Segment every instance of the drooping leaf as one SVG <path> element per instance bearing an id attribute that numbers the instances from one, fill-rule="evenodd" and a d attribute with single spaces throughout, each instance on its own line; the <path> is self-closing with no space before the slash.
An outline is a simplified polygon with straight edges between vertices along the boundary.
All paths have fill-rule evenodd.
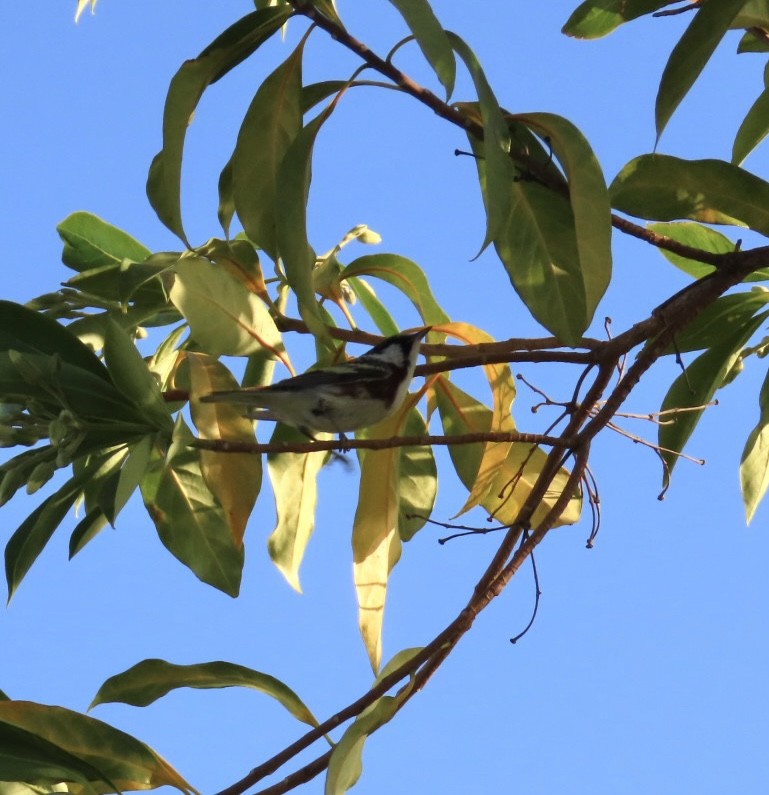
<path id="1" fill-rule="evenodd" d="M 510 156 L 510 135 L 505 118 L 488 81 L 476 56 L 463 40 L 451 32 L 447 32 L 451 45 L 463 61 L 471 75 L 478 97 L 484 134 L 482 143 L 471 135 L 478 158 L 477 163 L 487 218 L 486 234 L 480 252 L 502 232 L 510 214 L 510 187 L 515 182 L 516 172 Z"/>
<path id="2" fill-rule="evenodd" d="M 361 306 L 368 314 L 381 334 L 386 337 L 395 335 L 399 333 L 399 327 L 392 316 L 383 303 L 377 296 L 372 286 L 365 280 L 358 277 L 351 276 L 344 281 L 352 290 Z"/>
<path id="3" fill-rule="evenodd" d="M 208 353 L 213 356 L 227 355 L 240 356 L 266 349 L 279 356 L 282 349 L 281 337 L 273 319 L 263 301 L 228 273 L 226 269 L 212 264 L 204 258 L 191 256 L 180 261 L 176 269 L 175 278 L 170 294 L 171 300 L 188 321 L 193 338 Z"/>
<path id="4" fill-rule="evenodd" d="M 167 785 L 186 793 L 195 792 L 185 780 L 166 762 L 147 746 L 131 736 L 103 722 L 64 708 L 23 701 L 0 701 L 0 732 L 18 730 L 25 732 L 80 762 L 75 771 L 82 776 L 71 780 L 77 783 L 86 780 L 89 791 L 104 793 L 115 792 L 114 787 L 124 790 L 147 790 Z M 7 748 L 6 743 L 0 741 L 0 747 Z M 88 774 L 88 767 L 95 772 Z M 34 767 L 29 771 L 34 774 Z"/>
<path id="5" fill-rule="evenodd" d="M 317 502 L 317 476 L 327 457 L 326 452 L 306 453 L 287 453 L 268 454 L 268 471 L 275 499 L 277 523 L 268 540 L 268 551 L 273 562 L 292 587 L 300 593 L 299 569 L 308 543 L 314 528 L 315 510 Z M 278 423 L 270 442 L 288 442 L 306 439 L 300 432 Z M 319 433 L 315 438 L 324 438 Z"/>
<path id="6" fill-rule="evenodd" d="M 447 35 L 431 8 L 427 0 L 389 0 L 404 18 L 416 41 L 446 91 L 447 101 L 453 92 L 456 70 L 456 66 L 452 48 Z"/>
<path id="7" fill-rule="evenodd" d="M 235 543 L 242 545 L 247 522 L 254 506 L 261 487 L 262 477 L 261 457 L 255 454 L 218 452 L 209 450 L 200 450 L 200 467 L 205 482 L 223 508 Z M 238 407 L 225 403 L 201 403 L 197 398 L 213 391 L 238 388 L 237 382 L 223 365 L 205 354 L 187 351 L 186 358 L 189 369 L 191 398 L 190 406 L 192 418 L 201 439 L 223 439 L 231 441 L 254 441 L 253 422 L 244 416 Z"/>
<path id="8" fill-rule="evenodd" d="M 639 17 L 653 12 L 664 6 L 669 5 L 670 0 L 587 0 L 577 7 L 561 30 L 564 34 L 578 38 L 591 39 L 607 35 L 621 25 Z"/>
<path id="9" fill-rule="evenodd" d="M 105 527 L 110 523 L 107 518 L 103 513 L 100 508 L 96 507 L 87 513 L 76 526 L 70 537 L 69 548 L 69 558 L 71 559 L 91 540 Z"/>
<path id="10" fill-rule="evenodd" d="M 108 265 L 118 265 L 125 260 L 136 262 L 142 262 L 150 256 L 151 252 L 127 233 L 90 213 L 79 211 L 67 216 L 57 227 L 57 231 L 64 244 L 62 255 L 62 263 L 75 270 L 81 272 Z"/>
<path id="11" fill-rule="evenodd" d="M 759 410 L 760 414 L 758 422 L 747 438 L 741 458 L 740 469 L 740 481 L 747 525 L 751 522 L 758 506 L 765 495 L 769 484 L 769 372 L 763 381 L 759 396 Z"/>
<path id="12" fill-rule="evenodd" d="M 769 304 L 769 292 L 762 287 L 748 292 L 741 292 L 722 296 L 698 315 L 681 333 L 676 335 L 675 342 L 664 352 L 668 354 L 681 353 L 718 347 L 724 338 L 725 329 L 747 328 L 755 314 Z"/>
<path id="13" fill-rule="evenodd" d="M 766 136 L 769 132 L 769 88 L 760 94 L 751 107 L 742 122 L 737 132 L 733 146 L 731 162 L 736 165 L 740 164 L 748 155 Z"/>
<path id="14" fill-rule="evenodd" d="M 529 444 L 515 443 L 510 446 L 507 458 L 498 470 L 481 506 L 501 524 L 511 524 L 516 521 L 519 510 L 526 500 L 545 462 L 546 454 L 541 448 Z M 493 411 L 446 379 L 442 378 L 435 383 L 436 399 L 444 430 L 447 435 L 487 432 L 491 426 Z M 468 490 L 472 489 L 482 458 L 483 444 L 449 445 L 449 451 L 458 476 Z M 534 527 L 544 518 L 562 494 L 570 473 L 562 467 L 542 501 L 533 514 L 531 522 Z M 564 512 L 554 526 L 573 524 L 579 519 L 581 508 L 581 496 L 575 493 Z"/>
<path id="15" fill-rule="evenodd" d="M 409 541 L 424 526 L 432 511 L 437 493 L 438 482 L 436 465 L 432 447 L 426 446 L 404 447 L 400 449 L 400 475 L 398 483 L 399 503 L 398 533 L 402 541 Z M 403 433 L 408 436 L 421 436 L 428 433 L 427 425 L 420 412 L 413 408 L 407 417 Z"/>
<path id="16" fill-rule="evenodd" d="M 89 706 L 89 710 L 100 704 L 119 702 L 141 707 L 149 705 L 173 690 L 185 687 L 200 689 L 243 687 L 259 691 L 275 699 L 298 720 L 312 726 L 318 726 L 317 720 L 295 692 L 279 680 L 265 673 L 232 663 L 220 661 L 187 665 L 178 665 L 159 659 L 147 659 L 106 680 Z"/>
<path id="17" fill-rule="evenodd" d="M 97 473 L 103 462 L 102 458 L 97 458 L 68 481 L 53 494 L 44 500 L 19 526 L 9 539 L 5 549 L 5 567 L 8 590 L 8 599 L 10 600 L 26 574 L 76 501 L 91 478 Z"/>
<path id="18" fill-rule="evenodd" d="M 307 231 L 307 205 L 312 174 L 312 158 L 315 141 L 321 127 L 336 107 L 336 99 L 297 134 L 283 158 L 277 180 L 276 211 L 278 252 L 283 261 L 287 280 L 297 299 L 300 314 L 316 336 L 322 338 L 326 337 L 326 327 L 314 292 L 313 273 L 316 256 L 309 242 Z"/>
<path id="19" fill-rule="evenodd" d="M 422 269 L 413 261 L 396 254 L 378 253 L 357 258 L 344 268 L 340 275 L 340 280 L 366 275 L 378 278 L 399 289 L 412 303 L 418 311 L 423 322 L 428 325 L 439 325 L 450 321 L 449 317 L 439 305 L 433 295 L 428 281 Z"/>
<path id="20" fill-rule="evenodd" d="M 289 58 L 262 82 L 243 120 L 232 157 L 226 168 L 231 170 L 232 192 L 235 209 L 249 239 L 266 251 L 273 260 L 277 259 L 276 199 L 278 175 L 282 161 L 290 145 L 302 128 L 301 94 L 302 86 L 302 60 L 305 37 Z M 224 172 L 221 179 L 227 181 Z"/>
<path id="21" fill-rule="evenodd" d="M 661 79 L 656 100 L 655 113 L 656 132 L 658 141 L 671 116 L 694 83 L 741 8 L 745 4 L 745 0 L 703 0 L 699 5 L 691 22 L 671 53 Z"/>
<path id="22" fill-rule="evenodd" d="M 238 595 L 244 559 L 243 546 L 234 542 L 225 514 L 205 483 L 200 469 L 199 452 L 190 447 L 193 437 L 180 415 L 175 432 L 175 440 L 165 457 L 156 453 L 140 485 L 143 499 L 161 540 L 168 550 L 193 572 L 199 579 L 231 596 Z"/>
<path id="23" fill-rule="evenodd" d="M 769 183 L 738 167 L 719 160 L 703 160 L 689 161 L 670 156 L 653 154 L 641 156 L 629 162 L 616 177 L 609 189 L 612 205 L 620 211 L 646 219 L 667 221 L 687 219 L 709 223 L 743 225 L 769 236 Z"/>
<path id="24" fill-rule="evenodd" d="M 612 264 L 611 249 L 611 209 L 606 185 L 601 168 L 595 155 L 582 133 L 570 122 L 562 117 L 548 113 L 529 113 L 511 116 L 533 130 L 540 138 L 547 140 L 567 177 L 570 202 L 574 219 L 574 228 L 579 259 L 578 284 L 564 284 L 559 288 L 562 293 L 584 293 L 586 305 L 583 329 L 589 325 L 594 312 L 610 281 Z"/>
<path id="25" fill-rule="evenodd" d="M 726 253 L 735 251 L 735 243 L 727 237 L 719 232 L 701 224 L 693 222 L 659 222 L 646 225 L 651 231 L 696 249 L 714 253 Z M 696 279 L 701 278 L 714 270 L 713 266 L 687 258 L 663 248 L 657 250 L 670 262 L 678 268 Z M 752 274 L 746 281 L 757 280 L 756 274 Z M 768 273 L 760 279 L 769 277 Z"/>
<path id="26" fill-rule="evenodd" d="M 194 111 L 205 89 L 249 56 L 281 27 L 292 11 L 286 5 L 254 11 L 236 22 L 219 36 L 195 58 L 185 62 L 171 81 L 164 108 L 163 129 L 163 148 L 154 159 L 150 168 L 147 184 L 148 197 L 159 219 L 187 244 L 181 217 L 180 184 L 183 151 L 187 128 Z"/>
<path id="27" fill-rule="evenodd" d="M 683 373 L 676 378 L 662 402 L 661 410 L 665 412 L 682 409 L 680 414 L 668 414 L 666 423 L 659 426 L 658 440 L 664 462 L 663 483 L 667 484 L 678 459 L 677 453 L 681 452 L 692 434 L 706 406 L 710 402 L 737 359 L 742 348 L 760 325 L 769 315 L 767 311 L 757 315 L 744 324 L 724 327 L 717 342 L 688 365 Z"/>

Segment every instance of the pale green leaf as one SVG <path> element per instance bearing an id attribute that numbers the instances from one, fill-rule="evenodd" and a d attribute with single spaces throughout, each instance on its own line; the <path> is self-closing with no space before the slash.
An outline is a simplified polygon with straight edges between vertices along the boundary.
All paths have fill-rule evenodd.
<path id="1" fill-rule="evenodd" d="M 187 128 L 197 105 L 205 89 L 250 55 L 279 29 L 291 13 L 291 9 L 285 6 L 253 11 L 228 28 L 195 58 L 185 62 L 171 81 L 165 103 L 163 121 L 163 147 L 151 164 L 147 184 L 148 197 L 159 219 L 187 244 L 182 222 L 180 188 L 183 151 Z"/>
<path id="2" fill-rule="evenodd" d="M 740 480 L 747 524 L 751 522 L 758 506 L 765 495 L 769 484 L 769 372 L 762 383 L 759 395 L 759 408 L 760 416 L 758 422 L 749 434 L 742 454 L 740 466 Z"/>
<path id="3" fill-rule="evenodd" d="M 228 273 L 226 269 L 212 264 L 203 258 L 191 256 L 183 259 L 177 265 L 174 282 L 170 294 L 171 300 L 188 321 L 193 338 L 211 356 L 230 355 L 246 355 L 265 349 L 278 356 L 282 350 L 281 336 L 267 307 L 261 299 Z"/>
<path id="4" fill-rule="evenodd" d="M 669 238 L 692 248 L 714 253 L 727 253 L 735 251 L 735 243 L 723 234 L 699 223 L 691 222 L 662 222 L 648 224 L 648 228 L 655 233 Z M 670 263 L 696 279 L 701 278 L 714 270 L 713 266 L 694 260 L 689 259 L 663 248 L 657 249 Z M 756 279 L 755 274 L 748 278 L 748 280 Z"/>
<path id="5" fill-rule="evenodd" d="M 754 102 L 741 124 L 735 138 L 731 159 L 733 164 L 739 165 L 748 155 L 766 136 L 769 132 L 769 90 L 764 90 Z"/>
<path id="6" fill-rule="evenodd" d="M 62 258 L 64 264 L 77 271 L 84 271 L 107 265 L 119 265 L 125 260 L 142 263 L 151 253 L 148 249 L 125 232 L 90 213 L 79 211 L 67 216 L 57 227 L 57 231 L 64 244 Z"/>

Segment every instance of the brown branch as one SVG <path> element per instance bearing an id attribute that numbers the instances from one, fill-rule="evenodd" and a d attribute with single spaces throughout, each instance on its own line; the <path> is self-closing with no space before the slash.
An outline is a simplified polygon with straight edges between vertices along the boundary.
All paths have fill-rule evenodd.
<path id="1" fill-rule="evenodd" d="M 574 441 L 568 437 L 530 433 L 508 432 L 477 432 L 475 433 L 436 436 L 432 435 L 410 436 L 373 439 L 348 439 L 345 445 L 345 449 L 364 449 L 377 450 L 411 446 L 468 444 L 491 442 L 517 442 L 534 445 L 555 446 L 559 448 L 568 448 Z M 266 443 L 218 439 L 195 439 L 190 446 L 202 449 L 225 453 L 307 453 L 339 450 L 338 440 L 326 440 Z"/>

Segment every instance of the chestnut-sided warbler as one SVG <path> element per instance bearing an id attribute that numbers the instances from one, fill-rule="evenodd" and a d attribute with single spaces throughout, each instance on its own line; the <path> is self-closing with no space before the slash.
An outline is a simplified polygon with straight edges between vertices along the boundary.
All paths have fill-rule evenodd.
<path id="1" fill-rule="evenodd" d="M 343 444 L 345 433 L 376 424 L 397 410 L 403 403 L 413 376 L 420 342 L 428 332 L 427 328 L 417 332 L 389 337 L 359 357 L 340 364 L 312 370 L 267 386 L 213 392 L 202 397 L 202 401 L 242 404 L 246 409 L 245 414 L 251 418 L 276 420 L 297 428 L 311 438 L 314 431 L 338 433 Z"/>

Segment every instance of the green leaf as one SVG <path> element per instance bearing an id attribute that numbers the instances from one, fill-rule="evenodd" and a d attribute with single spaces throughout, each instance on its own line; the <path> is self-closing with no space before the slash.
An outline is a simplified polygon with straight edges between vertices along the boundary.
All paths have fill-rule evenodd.
<path id="1" fill-rule="evenodd" d="M 479 254 L 494 240 L 503 229 L 510 214 L 510 187 L 516 180 L 515 166 L 510 158 L 510 136 L 505 118 L 476 56 L 463 40 L 454 34 L 447 32 L 451 44 L 465 64 L 472 78 L 478 97 L 485 139 L 481 142 L 471 136 L 478 157 L 476 161 L 487 215 L 487 230 Z"/>
<path id="2" fill-rule="evenodd" d="M 310 111 L 313 107 L 321 102 L 328 97 L 338 93 L 344 89 L 349 85 L 348 81 L 334 80 L 330 80 L 310 84 L 302 87 L 301 92 L 301 111 L 303 115 Z"/>
<path id="3" fill-rule="evenodd" d="M 238 356 L 247 355 L 265 349 L 277 356 L 283 350 L 281 336 L 266 306 L 262 300 L 227 272 L 225 268 L 213 264 L 201 257 L 192 256 L 182 259 L 177 265 L 174 282 L 170 292 L 171 300 L 190 324 L 191 332 L 196 343 L 212 356 L 229 355 Z"/>
<path id="4" fill-rule="evenodd" d="M 399 333 L 399 327 L 383 303 L 377 296 L 374 290 L 366 280 L 357 277 L 351 276 L 346 279 L 346 283 L 352 290 L 361 306 L 368 314 L 381 334 L 386 337 L 395 335 Z"/>
<path id="5" fill-rule="evenodd" d="M 62 325 L 42 314 L 10 301 L 0 300 L 0 351 L 11 350 L 49 355 L 57 355 L 62 361 L 95 375 L 111 384 L 108 372 L 94 353 Z"/>
<path id="6" fill-rule="evenodd" d="M 737 14 L 745 4 L 745 0 L 702 0 L 691 22 L 681 38 L 672 51 L 663 73 L 656 100 L 655 113 L 656 132 L 658 141 L 671 116 L 698 77 Z"/>
<path id="7" fill-rule="evenodd" d="M 769 310 L 750 319 L 747 323 L 723 327 L 721 337 L 716 343 L 687 366 L 684 373 L 678 376 L 669 389 L 662 403 L 661 410 L 666 412 L 682 408 L 682 413 L 667 415 L 666 420 L 673 420 L 659 426 L 658 437 L 659 446 L 663 448 L 662 457 L 665 464 L 663 483 L 667 485 L 680 453 L 693 432 L 704 410 L 704 406 L 710 402 L 737 359 L 742 348 L 756 330 L 769 315 Z"/>
<path id="8" fill-rule="evenodd" d="M 756 509 L 763 498 L 769 486 L 769 371 L 763 381 L 759 396 L 759 406 L 760 416 L 758 422 L 749 434 L 742 454 L 740 466 L 740 481 L 746 517 L 746 523 L 750 524 L 755 514 Z"/>
<path id="9" fill-rule="evenodd" d="M 236 664 L 219 661 L 187 665 L 176 665 L 160 659 L 147 659 L 135 665 L 129 669 L 106 680 L 89 706 L 89 710 L 99 704 L 119 702 L 141 707 L 149 705 L 173 690 L 184 687 L 203 689 L 234 687 L 244 687 L 259 691 L 275 699 L 298 720 L 315 727 L 319 723 L 296 693 L 281 681 L 267 674 Z"/>
<path id="10" fill-rule="evenodd" d="M 70 479 L 58 490 L 42 502 L 21 524 L 12 535 L 5 548 L 5 566 L 9 602 L 25 576 L 83 490 L 85 486 L 102 465 L 102 460 L 97 460 Z"/>
<path id="11" fill-rule="evenodd" d="M 103 529 L 110 523 L 100 508 L 96 507 L 87 513 L 77 525 L 70 536 L 69 549 L 69 558 L 71 559 L 91 540 Z"/>
<path id="12" fill-rule="evenodd" d="M 389 0 L 404 18 L 416 41 L 446 91 L 447 102 L 453 92 L 456 73 L 456 65 L 451 44 L 446 32 L 435 15 L 427 0 Z"/>
<path id="13" fill-rule="evenodd" d="M 707 223 L 742 225 L 769 236 L 769 184 L 739 167 L 717 160 L 703 160 L 687 161 L 669 155 L 641 155 L 626 165 L 616 177 L 609 189 L 612 205 L 620 211 L 650 220 L 673 220 L 686 218 Z"/>
<path id="14" fill-rule="evenodd" d="M 220 439 L 254 443 L 254 423 L 242 414 L 242 407 L 224 403 L 201 403 L 198 398 L 213 391 L 237 389 L 238 385 L 233 375 L 218 361 L 202 353 L 189 351 L 186 355 L 191 395 L 190 408 L 192 419 L 202 439 Z M 231 453 L 208 450 L 200 450 L 201 471 L 207 486 L 222 507 L 236 545 L 242 545 L 247 523 L 261 488 L 262 478 L 261 456 L 248 453 Z"/>
<path id="15" fill-rule="evenodd" d="M 661 222 L 648 224 L 647 228 L 653 232 L 694 248 L 708 252 L 717 253 L 727 253 L 736 251 L 734 242 L 724 235 L 710 228 L 694 222 Z M 658 248 L 658 252 L 676 267 L 696 279 L 700 278 L 714 271 L 714 266 L 686 258 L 663 248 Z M 757 280 L 755 273 L 745 281 Z"/>
<path id="16" fill-rule="evenodd" d="M 401 291 L 412 303 L 418 311 L 423 322 L 428 325 L 439 325 L 451 320 L 439 305 L 433 295 L 428 281 L 422 269 L 413 261 L 396 254 L 381 253 L 362 256 L 354 260 L 341 271 L 339 279 L 343 280 L 364 275 L 379 278 Z"/>
<path id="17" fill-rule="evenodd" d="M 79 783 L 86 781 L 89 786 L 86 791 L 105 793 L 121 790 L 145 790 L 167 785 L 186 793 L 195 792 L 183 778 L 150 748 L 133 737 L 103 722 L 63 708 L 22 701 L 0 701 L 0 749 L 9 748 L 2 734 L 14 732 L 17 740 L 24 736 L 26 748 L 30 747 L 29 739 L 38 740 L 37 748 L 57 753 L 58 759 L 52 758 L 54 766 L 67 761 L 68 756 L 77 760 L 77 765 L 72 772 L 79 774 L 74 779 L 64 778 Z M 28 769 L 34 776 L 36 760 L 32 759 Z"/>
<path id="18" fill-rule="evenodd" d="M 234 597 L 238 594 L 244 559 L 243 548 L 234 542 L 222 509 L 206 486 L 200 469 L 199 452 L 190 448 L 193 437 L 180 415 L 175 433 L 175 440 L 164 459 L 156 453 L 140 484 L 143 499 L 161 540 L 168 550 L 204 582 Z"/>
<path id="19" fill-rule="evenodd" d="M 268 540 L 268 551 L 273 562 L 289 583 L 296 591 L 301 592 L 299 570 L 305 550 L 313 531 L 317 498 L 317 476 L 327 458 L 327 453 L 272 453 L 268 454 L 268 470 L 275 498 L 277 523 Z M 296 430 L 278 423 L 270 442 L 290 442 L 304 439 L 303 435 Z"/>
<path id="20" fill-rule="evenodd" d="M 237 214 L 249 239 L 266 251 L 273 260 L 277 260 L 276 201 L 278 175 L 281 163 L 290 145 L 302 128 L 301 92 L 302 88 L 302 58 L 305 41 L 304 37 L 290 57 L 262 82 L 243 120 L 232 157 L 225 169 L 231 169 L 233 199 Z M 226 180 L 224 171 L 220 181 Z"/>
<path id="21" fill-rule="evenodd" d="M 161 431 L 170 433 L 174 427 L 169 411 L 161 393 L 157 382 L 129 336 L 116 322 L 110 320 L 107 324 L 103 353 L 106 365 L 115 386 L 125 398 L 138 408 L 147 422 Z"/>
<path id="22" fill-rule="evenodd" d="M 732 164 L 739 165 L 748 155 L 766 136 L 769 132 L 769 90 L 764 90 L 754 102 L 741 124 L 734 141 L 732 155 Z"/>
<path id="23" fill-rule="evenodd" d="M 747 0 L 732 22 L 732 28 L 769 28 L 769 3 L 765 0 Z"/>
<path id="24" fill-rule="evenodd" d="M 562 30 L 564 34 L 578 38 L 587 39 L 593 39 L 607 35 L 621 25 L 639 17 L 653 12 L 665 6 L 670 4 L 670 0 L 585 0 L 571 15 Z"/>
<path id="25" fill-rule="evenodd" d="M 63 263 L 74 270 L 82 272 L 107 265 L 118 265 L 125 260 L 142 263 L 152 253 L 127 233 L 90 213 L 79 211 L 68 216 L 57 227 L 57 231 L 64 244 L 62 259 Z"/>
<path id="26" fill-rule="evenodd" d="M 195 58 L 184 63 L 171 81 L 164 108 L 163 127 L 163 148 L 154 159 L 150 168 L 147 184 L 148 198 L 159 219 L 187 245 L 181 215 L 180 185 L 183 150 L 186 132 L 194 111 L 205 89 L 250 55 L 279 29 L 290 15 L 291 9 L 285 5 L 252 12 L 228 28 Z"/>
<path id="27" fill-rule="evenodd" d="M 314 143 L 320 128 L 333 111 L 335 104 L 331 104 L 299 132 L 286 152 L 280 167 L 277 183 L 276 207 L 278 252 L 283 261 L 287 280 L 295 295 L 301 316 L 316 336 L 325 337 L 326 327 L 315 296 L 312 273 L 315 264 L 316 256 L 309 242 L 307 232 L 307 205 L 312 174 L 311 166 Z"/>
<path id="28" fill-rule="evenodd" d="M 722 296 L 696 317 L 675 339 L 675 345 L 671 345 L 664 353 L 681 353 L 717 347 L 723 341 L 725 329 L 746 328 L 750 323 L 752 317 L 769 303 L 769 291 L 761 288 L 749 291 Z"/>
<path id="29" fill-rule="evenodd" d="M 559 291 L 565 293 L 584 293 L 586 302 L 586 314 L 582 331 L 589 325 L 598 303 L 605 292 L 611 277 L 611 209 L 607 189 L 601 168 L 595 155 L 582 133 L 568 120 L 550 113 L 517 114 L 511 118 L 524 124 L 549 143 L 554 154 L 563 167 L 567 178 L 579 259 L 579 284 L 562 284 Z M 557 323 L 552 323 L 547 326 L 552 329 Z"/>
<path id="30" fill-rule="evenodd" d="M 362 712 L 346 730 L 330 756 L 325 785 L 324 795 L 342 795 L 356 784 L 362 772 L 362 752 L 366 739 L 378 729 L 392 719 L 397 712 L 407 693 L 406 690 L 398 696 L 383 696 Z"/>
<path id="31" fill-rule="evenodd" d="M 401 540 L 408 541 L 424 526 L 433 509 L 438 488 L 437 469 L 432 447 L 428 445 L 423 446 L 405 447 L 400 449 L 399 479 L 398 483 L 399 499 L 399 516 L 397 526 Z M 409 412 L 403 432 L 406 435 L 426 435 L 428 432 L 427 423 L 415 407 Z"/>

